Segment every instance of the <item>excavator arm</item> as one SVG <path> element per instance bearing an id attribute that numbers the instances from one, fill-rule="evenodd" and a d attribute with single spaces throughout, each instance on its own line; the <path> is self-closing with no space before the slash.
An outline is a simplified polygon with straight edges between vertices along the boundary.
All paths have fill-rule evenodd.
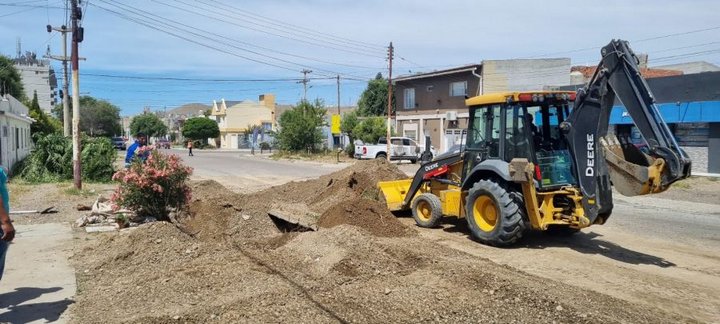
<path id="1" fill-rule="evenodd" d="M 622 40 L 615 40 L 601 49 L 602 59 L 591 81 L 582 89 L 578 91 L 574 107 L 569 117 L 561 125 L 569 144 L 578 175 L 579 186 L 583 196 L 582 204 L 591 223 L 603 223 L 612 209 L 611 183 L 622 195 L 631 196 L 658 193 L 665 190 L 674 182 L 690 176 L 691 162 L 687 155 L 681 150 L 667 125 L 655 105 L 653 96 L 647 84 L 641 75 L 637 59 L 627 42 Z M 648 145 L 648 152 L 642 152 L 626 138 L 619 138 L 613 134 L 608 133 L 610 114 L 616 97 L 621 101 Z"/>

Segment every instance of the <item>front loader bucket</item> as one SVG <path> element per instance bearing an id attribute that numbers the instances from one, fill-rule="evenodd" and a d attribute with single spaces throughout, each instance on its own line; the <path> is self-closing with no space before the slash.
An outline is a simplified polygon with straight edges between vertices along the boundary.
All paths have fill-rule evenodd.
<path id="1" fill-rule="evenodd" d="M 608 168 L 608 172 L 614 188 L 621 194 L 625 196 L 634 196 L 660 192 L 665 191 L 668 187 L 662 184 L 661 176 L 665 166 L 665 161 L 660 158 L 655 159 L 643 153 L 632 144 L 621 144 L 615 135 L 609 135 L 600 139 Z"/>
<path id="2" fill-rule="evenodd" d="M 403 179 L 405 180 L 387 181 L 383 181 L 378 183 L 378 187 L 384 195 L 387 206 L 390 211 L 394 211 L 401 210 L 408 207 L 403 208 L 403 202 L 410 188 L 413 179 Z"/>

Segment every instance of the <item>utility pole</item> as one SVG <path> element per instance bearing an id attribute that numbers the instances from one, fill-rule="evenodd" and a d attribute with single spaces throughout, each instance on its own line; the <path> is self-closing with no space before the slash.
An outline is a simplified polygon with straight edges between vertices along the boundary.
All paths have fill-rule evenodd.
<path id="1" fill-rule="evenodd" d="M 81 179 L 82 175 L 80 153 L 80 136 L 79 132 L 80 106 L 79 99 L 80 94 L 79 87 L 79 44 L 83 39 L 84 32 L 83 28 L 79 26 L 79 21 L 82 17 L 82 12 L 78 4 L 78 0 L 70 0 L 71 4 L 72 36 L 72 50 L 71 54 L 72 68 L 72 72 L 73 94 L 72 98 L 73 104 L 72 130 L 73 142 L 73 169 L 74 185 L 76 189 L 82 189 L 82 183 Z"/>
<path id="2" fill-rule="evenodd" d="M 302 83 L 304 87 L 304 92 L 303 101 L 307 101 L 307 85 L 309 82 L 309 80 L 307 76 L 310 73 L 312 73 L 312 71 L 307 69 L 303 69 L 301 72 L 303 73 L 303 80 L 298 82 L 298 83 Z"/>
<path id="3" fill-rule="evenodd" d="M 337 87 L 337 113 L 339 117 L 341 113 L 341 104 L 340 99 L 341 101 L 340 92 L 340 75 L 336 75 Z M 338 142 L 341 147 L 344 147 L 344 137 L 342 131 L 340 131 L 339 135 Z M 339 160 L 339 156 L 338 154 L 338 158 Z"/>
<path id="4" fill-rule="evenodd" d="M 389 68 L 388 79 L 388 93 L 387 116 L 387 120 L 386 143 L 386 156 L 388 161 L 392 160 L 391 159 L 391 125 L 392 103 L 392 65 L 394 53 L 394 50 L 392 42 L 390 42 L 388 49 Z"/>
<path id="5" fill-rule="evenodd" d="M 67 33 L 71 31 L 64 24 L 59 28 L 53 27 L 50 25 L 46 25 L 48 33 L 52 32 L 53 30 L 62 33 L 63 41 L 63 56 L 56 56 L 48 54 L 44 57 L 61 61 L 63 65 L 64 76 L 63 93 L 62 97 L 63 105 L 63 124 L 64 136 L 68 137 L 72 135 L 71 127 L 71 123 L 69 99 L 68 62 L 70 59 L 67 54 Z"/>

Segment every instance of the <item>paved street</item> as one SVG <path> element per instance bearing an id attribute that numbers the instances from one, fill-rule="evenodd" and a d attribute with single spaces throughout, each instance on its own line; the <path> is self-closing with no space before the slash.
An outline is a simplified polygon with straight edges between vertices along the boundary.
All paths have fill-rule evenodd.
<path id="1" fill-rule="evenodd" d="M 193 179 L 200 179 L 215 180 L 232 190 L 242 193 L 256 191 L 261 189 L 295 180 L 311 179 L 344 168 L 348 164 L 326 164 L 313 162 L 286 160 L 272 160 L 266 155 L 262 156 L 258 155 L 252 156 L 249 151 L 232 151 L 196 150 L 191 158 L 184 149 L 174 149 L 169 151 L 182 157 L 186 164 L 194 168 Z"/>

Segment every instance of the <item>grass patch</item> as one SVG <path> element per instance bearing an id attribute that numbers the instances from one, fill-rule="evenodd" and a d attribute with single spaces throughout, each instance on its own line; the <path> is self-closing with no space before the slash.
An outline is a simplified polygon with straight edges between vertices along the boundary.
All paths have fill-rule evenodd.
<path id="1" fill-rule="evenodd" d="M 16 181 L 12 181 L 14 182 L 8 183 L 8 188 L 10 200 L 10 205 L 12 206 L 18 204 L 19 200 L 23 196 L 27 193 L 33 190 L 34 185 L 23 183 L 16 183 Z"/>
<path id="2" fill-rule="evenodd" d="M 276 151 L 268 157 L 274 160 L 286 159 L 291 160 L 318 161 L 323 162 L 347 162 L 355 160 L 347 156 L 347 154 L 343 151 L 338 154 L 338 152 L 329 149 L 321 152 L 308 153 L 304 151 L 293 152 L 291 151 Z"/>
<path id="3" fill-rule="evenodd" d="M 682 181 L 680 181 L 673 184 L 673 187 L 680 188 L 680 189 L 684 189 L 686 190 L 691 188 L 691 186 L 688 182 Z"/>
<path id="4" fill-rule="evenodd" d="M 65 195 L 72 196 L 88 197 L 93 196 L 97 194 L 97 191 L 94 189 L 78 189 L 73 186 L 72 186 L 62 190 L 62 191 Z M 57 186 L 60 187 L 62 186 Z"/>

